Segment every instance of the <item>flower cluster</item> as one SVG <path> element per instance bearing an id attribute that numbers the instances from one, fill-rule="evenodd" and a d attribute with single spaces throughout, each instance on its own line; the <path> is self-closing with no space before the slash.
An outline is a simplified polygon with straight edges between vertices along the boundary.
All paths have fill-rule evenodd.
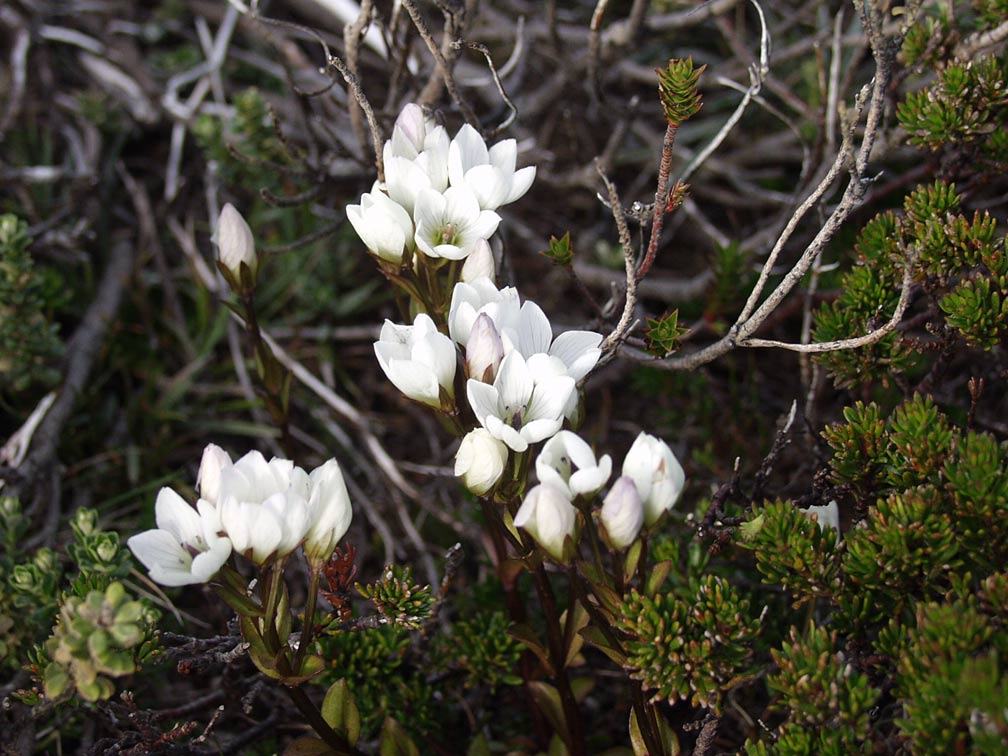
<path id="1" fill-rule="evenodd" d="M 561 562 L 569 562 L 578 539 L 578 527 L 576 501 L 590 502 L 607 483 L 612 471 L 612 461 L 607 454 L 597 459 L 590 446 L 572 431 L 562 431 L 547 441 L 536 460 L 536 472 L 540 483 L 529 491 L 514 518 L 515 526 L 526 530 L 549 555 Z M 623 460 L 622 474 L 610 489 L 596 513 L 602 536 L 613 550 L 621 550 L 629 546 L 638 536 L 642 528 L 653 526 L 677 501 L 685 485 L 685 474 L 680 464 L 666 443 L 642 431 Z"/>
<path id="2" fill-rule="evenodd" d="M 516 170 L 517 146 L 514 139 L 501 141 L 489 148 L 475 129 L 465 124 L 451 141 L 444 127 L 437 124 L 418 105 L 410 104 L 403 109 L 383 150 L 385 184 L 376 183 L 370 192 L 363 195 L 359 204 L 347 206 L 347 217 L 371 254 L 380 260 L 398 266 L 408 265 L 417 249 L 426 257 L 460 260 L 476 255 L 467 272 L 486 274 L 488 261 L 492 272 L 492 258 L 486 241 L 494 234 L 500 221 L 497 209 L 520 198 L 527 192 L 535 176 L 534 166 Z"/>
<path id="3" fill-rule="evenodd" d="M 327 560 L 349 526 L 352 513 L 346 486 L 338 463 L 332 458 L 309 474 L 289 460 L 275 458 L 268 461 L 256 450 L 233 462 L 225 450 L 211 443 L 204 451 L 197 479 L 199 498 L 194 509 L 173 488 L 161 488 L 155 503 L 156 528 L 133 536 L 126 542 L 138 560 L 148 568 L 151 579 L 165 586 L 177 586 L 207 582 L 219 572 L 233 551 L 259 565 L 284 558 L 301 545 L 310 564 L 320 564 Z"/>

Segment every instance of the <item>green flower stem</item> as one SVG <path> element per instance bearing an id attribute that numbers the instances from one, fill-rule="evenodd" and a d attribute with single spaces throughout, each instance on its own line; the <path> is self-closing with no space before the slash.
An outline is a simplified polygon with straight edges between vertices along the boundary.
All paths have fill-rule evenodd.
<path id="1" fill-rule="evenodd" d="M 270 411 L 271 418 L 281 432 L 280 444 L 288 457 L 292 456 L 294 446 L 289 427 L 289 415 L 281 390 L 279 391 L 265 379 L 265 375 L 259 374 L 261 389 L 268 398 L 267 407 Z M 254 289 L 241 292 L 240 298 L 244 314 L 246 332 L 253 355 L 268 355 L 270 359 L 275 361 L 272 351 L 263 338 L 256 314 Z M 269 366 L 263 364 L 262 369 L 265 374 Z M 276 362 L 276 369 L 286 370 Z"/>
<path id="2" fill-rule="evenodd" d="M 566 744 L 572 756 L 585 756 L 586 752 L 580 712 L 565 668 L 566 650 L 559 625 L 560 621 L 556 603 L 556 599 L 545 568 L 540 563 L 532 573 L 537 593 L 545 616 L 550 655 L 555 674 L 553 679 L 560 696 L 569 740 Z"/>
<path id="3" fill-rule="evenodd" d="M 599 537 L 594 519 L 592 513 L 590 502 L 583 499 L 583 497 L 578 497 L 578 507 L 583 516 L 588 537 L 596 568 L 601 576 L 606 575 Z"/>
<path id="4" fill-rule="evenodd" d="M 265 592 L 263 599 L 264 612 L 262 634 L 263 639 L 269 649 L 274 653 L 278 652 L 281 646 L 276 627 L 276 617 L 280 596 L 280 592 L 283 575 L 283 560 L 279 560 L 270 567 L 265 569 L 266 574 L 264 582 Z"/>
<path id="5" fill-rule="evenodd" d="M 309 563 L 309 572 L 308 591 L 300 642 L 294 659 L 293 668 L 294 675 L 301 674 L 301 668 L 308 649 L 311 643 L 316 611 L 320 577 L 321 577 L 321 565 Z"/>

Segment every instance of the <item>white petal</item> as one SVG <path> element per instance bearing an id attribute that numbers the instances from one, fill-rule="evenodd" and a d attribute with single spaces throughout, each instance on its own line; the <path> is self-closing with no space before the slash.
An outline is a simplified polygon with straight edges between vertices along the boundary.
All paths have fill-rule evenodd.
<path id="1" fill-rule="evenodd" d="M 197 555 L 192 559 L 191 570 L 193 577 L 198 579 L 198 582 L 205 582 L 211 579 L 221 568 L 228 559 L 232 551 L 232 546 L 230 540 L 226 538 L 220 538 L 213 542 L 208 550 Z"/>
<path id="2" fill-rule="evenodd" d="M 549 348 L 549 355 L 558 357 L 568 368 L 568 374 L 578 382 L 596 365 L 601 353 L 598 347 L 602 340 L 601 334 L 589 331 L 569 331 L 559 335 Z"/>
<path id="3" fill-rule="evenodd" d="M 174 536 L 166 530 L 153 529 L 142 532 L 131 537 L 127 541 L 127 545 L 137 559 L 149 570 L 159 565 L 181 569 L 186 569 L 191 562 L 191 557 Z"/>
<path id="4" fill-rule="evenodd" d="M 451 143 L 449 149 L 449 178 L 452 186 L 457 186 L 463 183 L 465 173 L 473 166 L 487 163 L 489 159 L 488 151 L 482 138 L 472 126 L 464 124 Z"/>
<path id="5" fill-rule="evenodd" d="M 488 156 L 490 163 L 496 168 L 508 176 L 514 173 L 516 163 L 517 151 L 517 145 L 515 139 L 508 139 L 498 142 L 489 149 Z"/>
<path id="6" fill-rule="evenodd" d="M 507 204 L 516 201 L 527 193 L 533 182 L 536 174 L 536 170 L 535 165 L 518 170 L 512 177 L 510 191 L 504 203 Z"/>
<path id="7" fill-rule="evenodd" d="M 552 331 L 550 323 L 546 315 L 536 303 L 531 301 L 526 301 L 521 307 L 518 348 L 527 359 L 536 353 L 548 353 L 552 339 Z"/>
<path id="8" fill-rule="evenodd" d="M 177 544 L 189 544 L 195 546 L 202 536 L 201 522 L 197 511 L 172 489 L 164 487 L 159 490 L 155 505 L 155 519 L 159 529 L 169 532 L 175 539 Z"/>
<path id="9" fill-rule="evenodd" d="M 509 415 L 518 412 L 525 414 L 526 408 L 533 397 L 533 381 L 522 356 L 517 352 L 511 352 L 502 360 L 494 384 L 499 396 L 499 403 L 501 410 Z M 504 418 L 506 422 L 510 418 Z"/>
<path id="10" fill-rule="evenodd" d="M 481 425 L 486 426 L 486 419 L 490 416 L 495 416 L 499 410 L 499 392 L 493 385 L 483 383 L 474 379 L 469 379 L 466 385 L 468 401 Z"/>

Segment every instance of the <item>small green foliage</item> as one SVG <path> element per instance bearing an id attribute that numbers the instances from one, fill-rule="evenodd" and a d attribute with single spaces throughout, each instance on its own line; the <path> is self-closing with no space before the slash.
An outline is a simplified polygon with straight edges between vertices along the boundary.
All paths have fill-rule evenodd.
<path id="1" fill-rule="evenodd" d="M 989 620 L 970 603 L 956 602 L 952 604 L 923 604 L 916 612 L 916 627 L 908 635 L 908 641 L 897 661 L 897 685 L 904 698 L 905 717 L 897 723 L 909 740 L 914 753 L 927 756 L 953 753 L 974 754 L 1003 753 L 1008 747 L 1008 677 L 1002 661 L 1003 650 L 990 649 L 995 631 Z"/>
<path id="2" fill-rule="evenodd" d="M 45 278 L 34 268 L 34 262 L 28 250 L 29 242 L 27 224 L 13 215 L 0 215 L 0 392 L 21 392 L 36 382 L 51 386 L 59 377 L 54 364 L 63 349 L 57 335 L 57 327 L 49 322 L 51 303 Z"/>
<path id="3" fill-rule="evenodd" d="M 366 599 L 371 601 L 382 616 L 399 626 L 413 629 L 420 628 L 429 616 L 434 600 L 429 586 L 420 586 L 413 582 L 411 568 L 392 565 L 387 565 L 380 580 L 367 586 L 356 585 L 358 590 Z"/>
<path id="4" fill-rule="evenodd" d="M 82 508 L 77 510 L 70 523 L 74 538 L 73 542 L 68 545 L 68 553 L 77 565 L 80 573 L 70 591 L 81 595 L 81 585 L 93 588 L 104 587 L 114 579 L 127 576 L 132 566 L 132 560 L 128 552 L 122 548 L 117 533 L 100 530 L 97 526 L 98 516 L 97 510 Z"/>
<path id="5" fill-rule="evenodd" d="M 1008 77 L 1008 58 L 990 56 L 968 61 L 951 61 L 940 67 L 936 81 L 920 91 L 908 93 L 904 101 L 897 106 L 897 113 L 900 123 L 909 133 L 909 142 L 936 152 L 953 146 L 955 150 L 980 157 L 994 164 L 1003 163 L 1008 159 L 1003 140 L 991 140 L 989 136 L 1008 127 L 1008 102 L 1003 95 Z"/>
<path id="6" fill-rule="evenodd" d="M 767 684 L 770 690 L 779 697 L 776 706 L 789 714 L 790 721 L 807 726 L 840 726 L 861 740 L 868 739 L 870 723 L 869 714 L 879 696 L 879 691 L 871 686 L 868 677 L 853 668 L 842 651 L 834 651 L 837 643 L 837 634 L 812 625 L 804 635 L 800 635 L 796 627 L 791 627 L 788 639 L 779 650 L 771 652 L 778 669 L 768 677 Z"/>
<path id="7" fill-rule="evenodd" d="M 375 733 L 386 715 L 395 716 L 401 721 L 408 723 L 412 731 L 419 733 L 430 731 L 436 722 L 434 692 L 422 674 L 407 663 L 411 637 L 404 629 L 391 625 L 354 632 L 340 632 L 321 638 L 319 642 L 328 668 L 315 682 L 329 686 L 344 678 L 361 716 L 363 730 L 370 736 Z"/>
<path id="8" fill-rule="evenodd" d="M 997 346 L 1008 332 L 1008 300 L 1001 291 L 993 290 L 990 279 L 982 278 L 978 280 L 966 281 L 940 300 L 939 305 L 946 315 L 948 323 L 962 333 L 970 344 L 988 350 Z"/>
<path id="9" fill-rule="evenodd" d="M 752 673 L 748 663 L 752 643 L 759 633 L 759 622 L 750 616 L 750 606 L 725 579 L 708 574 L 692 591 L 686 588 L 676 593 L 665 593 L 649 598 L 634 589 L 622 604 L 617 624 L 630 638 L 625 644 L 631 678 L 641 681 L 645 689 L 654 691 L 652 700 L 665 699 L 670 701 L 691 700 L 695 705 L 719 710 L 723 695 Z"/>
<path id="10" fill-rule="evenodd" d="M 899 407 L 891 416 L 888 423 L 887 477 L 889 485 L 895 488 L 906 488 L 934 481 L 949 451 L 953 434 L 946 418 L 940 413 L 930 397 L 915 395 L 913 399 Z"/>
<path id="11" fill-rule="evenodd" d="M 559 240 L 556 236 L 551 236 L 549 242 L 549 249 L 540 253 L 556 265 L 562 267 L 568 267 L 572 265 L 574 254 L 570 237 L 570 233 L 568 230 Z"/>
<path id="12" fill-rule="evenodd" d="M 707 66 L 694 69 L 692 58 L 685 59 L 671 59 L 666 70 L 656 69 L 659 76 L 659 92 L 666 119 L 671 126 L 678 126 L 699 112 L 702 105 L 702 98 L 696 87 L 699 78 Z"/>
<path id="13" fill-rule="evenodd" d="M 469 620 L 458 620 L 452 624 L 451 636 L 444 636 L 441 651 L 446 662 L 456 664 L 467 673 L 466 686 L 471 688 L 484 685 L 494 689 L 502 685 L 520 685 L 523 679 L 513 673 L 521 656 L 521 644 L 507 633 L 509 622 L 502 611 L 479 612 Z"/>
<path id="14" fill-rule="evenodd" d="M 778 584 L 792 593 L 797 605 L 817 597 L 831 596 L 838 590 L 840 581 L 839 534 L 831 527 L 823 527 L 789 502 L 779 501 L 767 505 L 761 509 L 754 509 L 746 523 L 742 525 L 743 536 L 755 553 L 757 566 L 766 584 Z"/>
<path id="15" fill-rule="evenodd" d="M 912 600 L 932 598 L 942 594 L 949 587 L 950 574 L 963 565 L 951 517 L 935 506 L 940 494 L 932 485 L 925 485 L 888 496 L 871 509 L 867 518 L 846 539 L 846 550 L 843 565 L 851 600 L 847 604 L 855 614 L 854 618 L 878 621 L 900 611 Z"/>
<path id="16" fill-rule="evenodd" d="M 647 328 L 645 332 L 646 348 L 649 353 L 662 359 L 680 349 L 682 337 L 688 333 L 689 329 L 678 324 L 678 310 L 675 310 L 658 319 L 647 318 Z"/>
<path id="17" fill-rule="evenodd" d="M 149 650 L 145 645 L 159 614 L 140 601 L 131 600 L 121 583 L 114 582 L 104 591 L 92 591 L 84 597 L 69 596 L 60 610 L 59 620 L 45 646 L 45 653 L 49 660 L 41 675 L 46 696 L 53 700 L 60 699 L 72 686 L 87 702 L 108 699 L 116 689 L 111 679 L 131 674 L 137 670 L 139 662 Z"/>
<path id="18" fill-rule="evenodd" d="M 843 411 L 846 422 L 827 426 L 823 432 L 823 436 L 833 452 L 830 464 L 832 479 L 839 484 L 847 486 L 858 500 L 865 501 L 875 492 L 884 475 L 888 440 L 885 435 L 886 424 L 880 415 L 880 409 L 875 403 L 865 404 L 858 402 L 851 406 L 845 407 Z"/>

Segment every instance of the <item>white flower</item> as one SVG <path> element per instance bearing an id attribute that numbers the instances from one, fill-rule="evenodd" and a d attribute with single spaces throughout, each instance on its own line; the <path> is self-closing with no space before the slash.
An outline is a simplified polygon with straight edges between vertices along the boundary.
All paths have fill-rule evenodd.
<path id="1" fill-rule="evenodd" d="M 383 146 L 383 159 L 386 187 L 389 196 L 412 216 L 414 212 L 417 196 L 422 189 L 431 189 L 439 193 L 448 188 L 448 163 L 449 141 L 446 131 L 423 114 L 421 107 L 411 103 L 404 108 L 394 126 L 392 136 Z"/>
<path id="2" fill-rule="evenodd" d="M 429 135 L 433 135 L 437 129 L 444 130 L 437 125 L 433 119 L 425 114 L 423 108 L 414 103 L 407 103 L 403 108 L 394 125 L 391 138 L 385 143 L 390 146 L 392 155 L 411 159 L 415 159 L 425 148 Z"/>
<path id="3" fill-rule="evenodd" d="M 643 504 L 633 479 L 627 476 L 620 476 L 603 501 L 603 505 L 599 512 L 599 520 L 604 531 L 604 536 L 611 547 L 616 550 L 624 549 L 635 540 L 644 522 L 644 511 Z"/>
<path id="4" fill-rule="evenodd" d="M 494 210 L 503 205 L 516 201 L 528 191 L 534 179 L 536 170 L 534 166 L 515 171 L 517 148 L 515 140 L 511 139 L 501 141 L 488 150 L 484 141 L 474 128 L 466 123 L 450 143 L 448 158 L 448 167 L 450 183 L 452 187 L 467 185 L 475 194 L 482 209 Z"/>
<path id="5" fill-rule="evenodd" d="M 273 458 L 268 463 L 259 451 L 252 451 L 221 472 L 218 510 L 223 530 L 230 539 L 235 550 L 258 564 L 262 564 L 274 556 L 282 558 L 298 547 L 304 539 L 310 525 L 308 502 L 310 491 L 310 481 L 306 472 L 288 460 Z"/>
<path id="6" fill-rule="evenodd" d="M 493 254 L 489 244 L 484 238 L 477 241 L 472 252 L 465 260 L 460 275 L 461 281 L 469 283 L 481 278 L 486 278 L 493 281 L 495 277 L 495 263 Z"/>
<path id="7" fill-rule="evenodd" d="M 465 361 L 468 376 L 486 383 L 492 382 L 504 355 L 504 347 L 500 335 L 489 316 L 485 313 L 481 313 L 477 318 L 473 326 L 465 351 Z"/>
<path id="8" fill-rule="evenodd" d="M 466 347 L 476 320 L 480 314 L 486 313 L 500 331 L 500 323 L 517 322 L 520 309 L 520 301 L 517 289 L 510 287 L 498 289 L 490 278 L 478 278 L 470 282 L 458 282 L 453 289 L 448 318 L 449 336 L 464 349 Z"/>
<path id="9" fill-rule="evenodd" d="M 456 348 L 451 339 L 438 332 L 434 323 L 428 315 L 422 313 L 417 315 L 413 326 L 396 325 L 387 320 L 382 328 L 379 341 L 374 344 L 375 353 L 383 370 L 391 382 L 407 397 L 434 407 L 443 407 L 443 397 L 451 401 L 454 397 L 454 378 L 456 370 Z"/>
<path id="10" fill-rule="evenodd" d="M 257 263 L 257 259 L 252 231 L 240 212 L 236 210 L 232 204 L 227 203 L 221 211 L 213 239 L 217 245 L 220 263 L 237 279 L 239 278 L 241 263 L 245 263 L 254 273 Z"/>
<path id="11" fill-rule="evenodd" d="M 673 507 L 681 494 L 685 484 L 685 473 L 666 442 L 641 431 L 624 460 L 622 474 L 633 479 L 644 506 L 644 515 L 645 523 L 649 528 L 667 511 Z"/>
<path id="12" fill-rule="evenodd" d="M 548 484 L 539 484 L 529 491 L 514 518 L 514 525 L 527 531 L 540 546 L 558 562 L 568 562 L 573 554 L 576 538 L 577 511 L 563 490 Z"/>
<path id="13" fill-rule="evenodd" d="M 416 230 L 414 237 L 417 246 L 422 252 L 430 257 L 462 260 L 474 250 L 478 241 L 487 239 L 495 232 L 501 217 L 490 210 L 481 210 L 478 201 L 470 189 L 463 187 L 449 187 L 443 194 L 429 188 L 423 188 L 417 194 L 414 215 Z"/>
<path id="14" fill-rule="evenodd" d="M 200 499 L 195 510 L 173 490 L 166 487 L 159 491 L 155 506 L 156 529 L 146 531 L 128 538 L 127 545 L 135 556 L 148 570 L 152 580 L 166 586 L 177 586 L 207 582 L 218 572 L 231 553 L 232 545 L 230 540 L 217 534 L 217 518 L 213 504 Z"/>
<path id="15" fill-rule="evenodd" d="M 222 470 L 232 465 L 232 461 L 229 454 L 220 447 L 211 443 L 206 446 L 203 453 L 197 479 L 196 486 L 201 498 L 212 504 L 217 505 L 220 484 L 220 478 Z"/>
<path id="16" fill-rule="evenodd" d="M 544 371 L 536 358 L 545 355 L 537 355 L 526 361 L 518 351 L 512 351 L 501 363 L 493 384 L 487 384 L 471 378 L 467 383 L 467 397 L 474 412 L 482 426 L 516 452 L 524 452 L 529 446 L 555 434 L 561 428 L 564 408 L 575 389 L 574 380 L 568 376 L 556 376 Z"/>
<path id="17" fill-rule="evenodd" d="M 825 530 L 827 527 L 835 529 L 839 535 L 840 529 L 838 503 L 833 499 L 828 505 L 813 506 L 803 509 L 798 510 L 805 515 L 816 520 L 820 527 Z"/>
<path id="18" fill-rule="evenodd" d="M 339 465 L 335 459 L 331 459 L 311 472 L 309 476 L 310 490 L 308 501 L 308 512 L 309 524 L 304 543 L 304 553 L 309 562 L 325 562 L 332 553 L 337 542 L 345 535 L 352 518 L 352 509 L 346 485 Z"/>
<path id="19" fill-rule="evenodd" d="M 479 496 L 483 496 L 494 487 L 500 478 L 508 458 L 508 448 L 499 440 L 495 438 L 484 428 L 475 428 L 464 437 L 456 454 L 454 471 L 456 476 L 460 476 L 468 490 Z"/>
<path id="20" fill-rule="evenodd" d="M 554 340 L 550 321 L 542 310 L 535 302 L 527 301 L 521 306 L 518 322 L 516 346 L 526 358 L 538 353 L 546 353 L 559 360 L 568 374 L 578 382 L 587 375 L 598 361 L 601 355 L 600 344 L 602 340 L 601 334 L 589 331 L 568 331 L 561 334 Z"/>
<path id="21" fill-rule="evenodd" d="M 604 486 L 611 474 L 612 462 L 609 455 L 604 455 L 597 461 L 591 448 L 580 436 L 570 431 L 561 431 L 547 441 L 536 460 L 536 472 L 540 482 L 550 484 L 567 492 L 570 499 L 580 495 L 592 495 Z"/>
<path id="22" fill-rule="evenodd" d="M 397 264 L 402 262 L 404 253 L 413 251 L 415 230 L 409 214 L 405 209 L 387 196 L 376 187 L 371 192 L 362 195 L 360 205 L 347 205 L 346 214 L 348 219 L 360 238 L 371 253 L 383 260 Z"/>

